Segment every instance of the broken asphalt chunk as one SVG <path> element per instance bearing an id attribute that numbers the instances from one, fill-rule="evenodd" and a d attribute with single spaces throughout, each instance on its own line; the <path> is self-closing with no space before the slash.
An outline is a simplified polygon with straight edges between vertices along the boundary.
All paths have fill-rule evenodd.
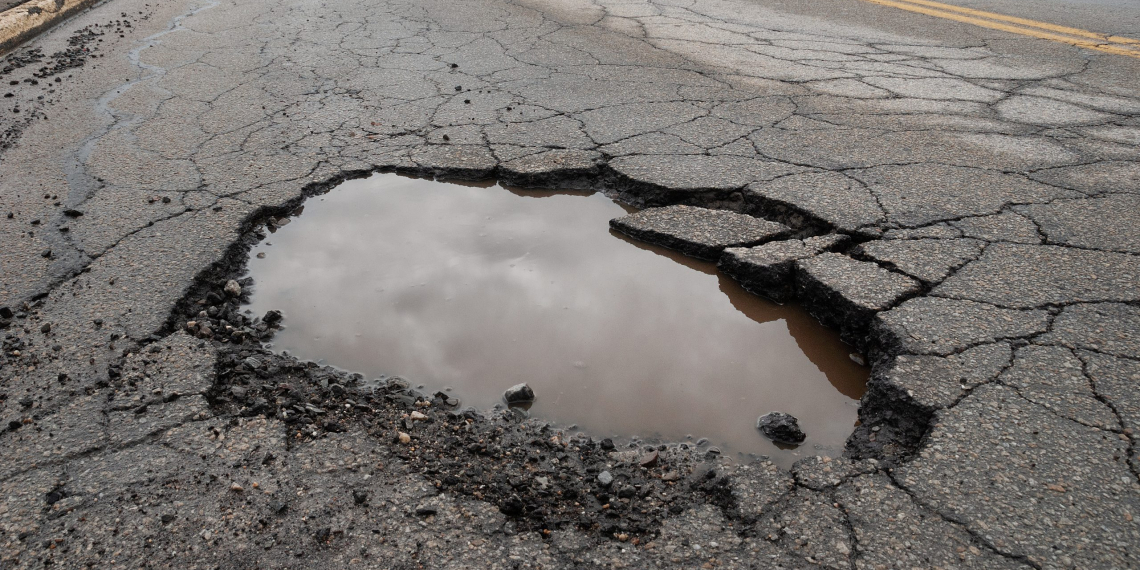
<path id="1" fill-rule="evenodd" d="M 726 247 L 749 247 L 784 237 L 791 233 L 791 229 L 779 223 L 733 212 L 680 205 L 657 208 L 650 208 L 631 215 L 611 220 L 610 224 L 612 228 L 639 240 L 676 250 L 701 259 L 716 260 Z"/>

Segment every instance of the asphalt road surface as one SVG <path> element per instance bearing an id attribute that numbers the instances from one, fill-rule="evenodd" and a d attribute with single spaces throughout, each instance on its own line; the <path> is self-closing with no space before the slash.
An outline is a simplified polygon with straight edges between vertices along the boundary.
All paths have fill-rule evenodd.
<path id="1" fill-rule="evenodd" d="M 1140 387 L 1140 66 L 1135 9 L 1126 4 L 970 3 L 970 8 L 1029 20 L 1019 22 L 906 0 L 742 1 L 539 0 L 185 1 L 110 0 L 8 56 L 0 71 L 0 318 L 5 325 L 0 369 L 0 566 L 246 568 L 690 567 L 763 568 L 1136 568 L 1140 539 Z M 873 378 L 844 458 L 804 460 L 787 473 L 765 462 L 729 463 L 699 447 L 642 442 L 616 448 L 511 414 L 464 414 L 400 384 L 373 389 L 351 376 L 272 355 L 256 342 L 271 333 L 273 320 L 250 322 L 234 310 L 244 249 L 310 195 L 377 169 L 538 186 L 592 186 L 641 206 L 684 204 L 735 210 L 787 224 L 798 234 L 741 257 L 738 279 L 773 278 L 875 361 Z M 688 210 L 639 233 L 708 256 L 718 217 Z"/>
<path id="2" fill-rule="evenodd" d="M 1106 34 L 1113 34 L 1135 38 L 1140 34 L 1140 5 L 1130 0 L 1065 0 L 1024 2 L 1015 0 L 953 0 L 949 4 L 984 11 L 1019 17 L 1053 24 L 1083 29 Z"/>

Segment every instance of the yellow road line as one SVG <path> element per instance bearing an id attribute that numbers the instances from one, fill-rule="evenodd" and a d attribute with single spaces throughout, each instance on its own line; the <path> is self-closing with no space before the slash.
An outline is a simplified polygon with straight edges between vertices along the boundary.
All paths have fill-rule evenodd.
<path id="1" fill-rule="evenodd" d="M 1140 59 L 1140 50 L 1130 48 L 1131 44 L 1140 46 L 1140 40 L 1115 36 L 1107 36 L 1088 31 L 1008 16 L 942 4 L 928 0 L 864 0 L 876 4 L 1016 34 L 1054 41 L 1098 51 Z M 925 6 L 937 6 L 944 9 L 936 9 Z"/>
<path id="2" fill-rule="evenodd" d="M 1024 26 L 1037 28 L 1065 34 L 1113 43 L 1136 45 L 1140 45 L 1140 40 L 1118 36 L 1109 36 L 1085 30 L 996 13 L 988 12 L 927 0 L 902 0 L 903 2 L 972 15 L 988 19 L 1008 22 Z"/>

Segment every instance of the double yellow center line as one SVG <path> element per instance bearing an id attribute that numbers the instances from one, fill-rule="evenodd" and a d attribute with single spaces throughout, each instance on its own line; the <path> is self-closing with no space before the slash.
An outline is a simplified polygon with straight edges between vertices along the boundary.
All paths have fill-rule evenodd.
<path id="1" fill-rule="evenodd" d="M 1140 59 L 1140 40 L 1124 37 L 1101 34 L 1080 29 L 967 8 L 926 0 L 864 0 L 872 3 L 997 30 L 1064 43 L 1092 50 Z"/>

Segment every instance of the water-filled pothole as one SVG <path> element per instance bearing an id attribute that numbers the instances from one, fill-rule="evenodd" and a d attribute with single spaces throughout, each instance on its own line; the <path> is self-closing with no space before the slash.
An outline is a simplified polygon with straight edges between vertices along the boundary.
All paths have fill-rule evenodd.
<path id="1" fill-rule="evenodd" d="M 726 452 L 765 454 L 787 464 L 802 450 L 838 454 L 856 421 L 858 399 L 864 390 L 868 371 L 850 361 L 848 346 L 796 306 L 778 306 L 748 293 L 708 264 L 610 232 L 608 221 L 629 212 L 600 193 L 512 190 L 497 186 L 452 184 L 385 174 L 348 182 L 306 205 L 304 212 L 256 247 L 248 267 L 255 283 L 250 307 L 257 315 L 274 308 L 286 314 L 285 327 L 274 338 L 274 348 L 302 359 L 316 360 L 372 377 L 399 375 L 432 391 L 447 388 L 466 405 L 487 409 L 500 402 L 504 388 L 526 381 L 538 395 L 530 414 L 564 425 L 574 424 L 594 437 L 652 437 L 675 441 L 706 438 Z M 780 450 L 754 428 L 758 416 L 775 409 L 796 415 L 809 438 L 797 451 Z"/>

